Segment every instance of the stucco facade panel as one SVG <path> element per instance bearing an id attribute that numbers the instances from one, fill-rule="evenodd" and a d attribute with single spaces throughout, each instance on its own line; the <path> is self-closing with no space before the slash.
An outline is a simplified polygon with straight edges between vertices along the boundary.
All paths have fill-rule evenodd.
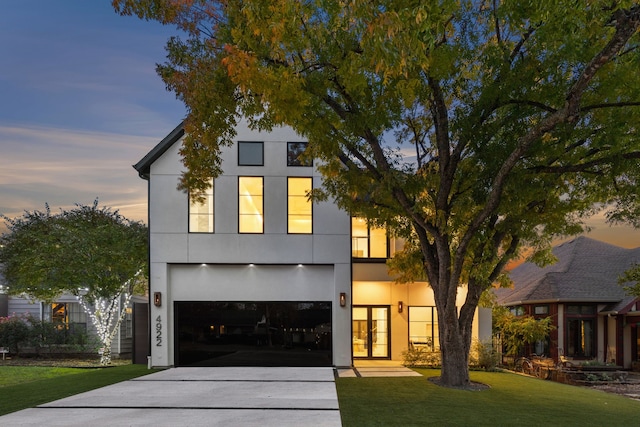
<path id="1" fill-rule="evenodd" d="M 172 265 L 169 269 L 169 277 L 172 299 L 176 301 L 240 301 L 255 300 L 278 301 L 334 301 L 334 275 L 332 266 L 316 266 L 276 265 L 272 266 L 256 265 L 252 266 L 244 265 Z"/>
<path id="2" fill-rule="evenodd" d="M 155 262 L 162 261 L 166 262 L 183 263 L 188 262 L 188 237 L 186 234 L 168 233 L 150 233 L 150 244 L 151 262 Z"/>

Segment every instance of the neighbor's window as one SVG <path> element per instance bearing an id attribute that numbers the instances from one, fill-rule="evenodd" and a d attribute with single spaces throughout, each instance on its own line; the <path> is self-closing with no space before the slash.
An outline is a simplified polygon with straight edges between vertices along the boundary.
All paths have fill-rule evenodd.
<path id="1" fill-rule="evenodd" d="M 79 303 L 67 303 L 56 302 L 49 304 L 45 304 L 44 309 L 44 318 L 49 320 L 60 330 L 64 329 L 71 333 L 80 332 L 86 332 L 86 314 L 82 309 Z"/>
<path id="2" fill-rule="evenodd" d="M 567 315 L 566 326 L 566 356 L 577 357 L 591 358 L 596 356 L 596 333 L 595 329 L 596 321 L 596 314 L 597 310 L 595 305 L 567 305 L 566 310 Z"/>
<path id="3" fill-rule="evenodd" d="M 307 142 L 287 142 L 287 166 L 304 166 L 308 167 L 313 165 L 313 159 L 309 158 L 302 159 L 301 156 L 307 148 Z"/>
<path id="4" fill-rule="evenodd" d="M 213 178 L 210 181 L 210 188 L 207 189 L 203 195 L 202 201 L 198 201 L 197 199 L 190 196 L 189 207 L 189 232 L 194 233 L 214 233 L 214 193 Z"/>
<path id="5" fill-rule="evenodd" d="M 264 162 L 263 142 L 257 142 L 253 141 L 249 142 L 245 141 L 239 141 L 238 144 L 238 166 L 262 166 Z"/>
<path id="6" fill-rule="evenodd" d="M 525 308 L 522 306 L 511 306 L 513 307 L 509 307 L 509 311 L 515 316 L 521 316 L 526 314 Z"/>
<path id="7" fill-rule="evenodd" d="M 125 310 L 124 326 L 125 332 L 125 338 L 132 338 L 133 336 L 133 314 L 132 316 L 133 311 L 132 307 L 127 307 Z"/>
<path id="8" fill-rule="evenodd" d="M 288 177 L 288 233 L 297 234 L 308 234 L 312 233 L 312 202 L 308 199 L 308 195 L 312 188 L 312 178 L 304 177 Z"/>
<path id="9" fill-rule="evenodd" d="M 538 306 L 534 306 L 534 314 L 537 315 L 545 315 L 549 314 L 549 306 L 547 305 L 536 305 Z"/>
<path id="10" fill-rule="evenodd" d="M 435 351 L 439 349 L 438 318 L 436 308 L 432 306 L 410 306 L 408 314 L 409 320 L 409 341 L 410 347 L 423 347 L 431 351 Z"/>
<path id="11" fill-rule="evenodd" d="M 239 233 L 263 233 L 264 226 L 263 221 L 263 177 L 239 177 L 239 183 L 238 187 L 239 193 Z"/>
<path id="12" fill-rule="evenodd" d="M 387 236 L 384 228 L 369 227 L 365 219 L 353 217 L 352 220 L 352 257 L 357 258 L 382 258 L 386 259 L 388 257 L 387 244 Z"/>

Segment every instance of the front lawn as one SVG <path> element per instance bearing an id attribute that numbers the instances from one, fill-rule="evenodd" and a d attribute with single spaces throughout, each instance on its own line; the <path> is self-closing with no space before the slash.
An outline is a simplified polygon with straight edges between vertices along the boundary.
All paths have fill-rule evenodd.
<path id="1" fill-rule="evenodd" d="M 637 425 L 640 421 L 640 402 L 625 397 L 594 390 L 526 377 L 510 373 L 471 372 L 471 380 L 490 385 L 490 389 L 482 391 L 468 391 L 443 388 L 431 383 L 427 378 L 440 375 L 438 370 L 417 369 L 424 377 L 360 378 L 337 378 L 336 383 L 343 426 L 406 426 L 415 425 L 462 426 L 529 426 L 550 425 L 573 426 L 598 425 Z"/>
<path id="2" fill-rule="evenodd" d="M 83 392 L 151 373 L 156 371 L 147 369 L 146 365 L 131 365 L 91 369 L 63 368 L 0 366 L 0 416 L 9 413 L 28 408 Z"/>

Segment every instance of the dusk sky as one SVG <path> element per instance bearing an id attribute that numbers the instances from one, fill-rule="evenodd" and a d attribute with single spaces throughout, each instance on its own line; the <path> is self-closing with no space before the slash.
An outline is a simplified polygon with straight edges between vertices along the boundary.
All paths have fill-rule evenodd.
<path id="1" fill-rule="evenodd" d="M 91 204 L 97 196 L 101 204 L 117 209 L 127 218 L 146 221 L 146 182 L 140 179 L 131 165 L 137 162 L 182 120 L 186 110 L 155 73 L 155 64 L 165 62 L 165 41 L 177 32 L 174 27 L 165 27 L 156 22 L 146 22 L 134 17 L 121 17 L 114 12 L 109 0 L 0 0 L 3 7 L 0 16 L 0 142 L 0 213 L 10 217 L 20 216 L 25 210 L 42 210 L 47 202 L 53 210 L 70 207 L 76 203 Z M 640 231 L 624 227 L 610 227 L 597 218 L 590 222 L 595 228 L 590 237 L 627 247 L 640 247 Z"/>
<path id="2" fill-rule="evenodd" d="M 114 12 L 109 0 L 30 0 L 10 1 L 2 1 L 3 8 L 0 17 L 0 92 L 2 99 L 0 106 L 0 213 L 10 217 L 19 216 L 26 210 L 43 209 L 46 201 L 56 212 L 59 207 L 71 207 L 76 203 L 91 204 L 97 196 L 101 204 L 112 207 L 131 219 L 146 220 L 146 182 L 140 179 L 131 165 L 138 161 L 181 121 L 186 109 L 166 88 L 155 72 L 155 64 L 165 61 L 165 40 L 176 34 L 176 29 L 133 17 L 121 17 Z"/>

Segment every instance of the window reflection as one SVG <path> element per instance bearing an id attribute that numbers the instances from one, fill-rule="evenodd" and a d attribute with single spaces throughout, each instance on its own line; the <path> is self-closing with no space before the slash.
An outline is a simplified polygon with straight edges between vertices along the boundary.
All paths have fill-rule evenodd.
<path id="1" fill-rule="evenodd" d="M 214 195 L 213 178 L 210 181 L 210 187 L 205 192 L 203 196 L 203 200 L 200 202 L 190 196 L 189 209 L 189 232 L 194 233 L 214 233 Z"/>

